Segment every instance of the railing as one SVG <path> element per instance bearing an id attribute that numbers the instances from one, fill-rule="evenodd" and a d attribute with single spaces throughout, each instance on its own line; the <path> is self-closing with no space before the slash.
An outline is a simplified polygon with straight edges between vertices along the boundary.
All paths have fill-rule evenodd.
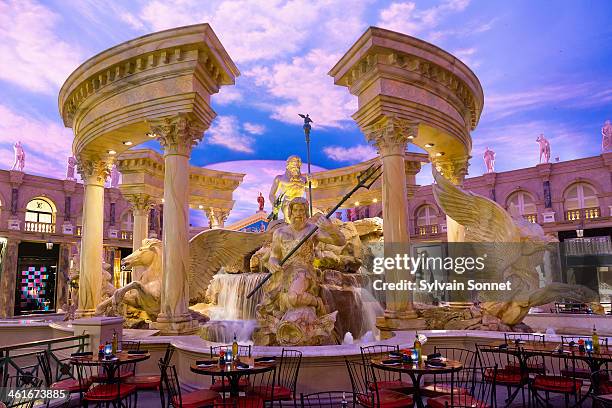
<path id="1" fill-rule="evenodd" d="M 53 223 L 36 222 L 30 221 L 25 221 L 24 226 L 24 230 L 28 232 L 51 233 L 55 233 L 56 229 L 56 225 Z"/>
<path id="2" fill-rule="evenodd" d="M 537 214 L 524 214 L 523 217 L 526 220 L 532 223 L 537 223 Z"/>
<path id="3" fill-rule="evenodd" d="M 4 381 L 9 376 L 20 375 L 37 377 L 44 381 L 42 370 L 35 355 L 43 352 L 47 353 L 49 357 L 53 382 L 72 377 L 73 376 L 69 361 L 71 353 L 84 351 L 89 341 L 89 335 L 74 336 L 16 344 L 0 347 L 0 377 Z"/>
<path id="4" fill-rule="evenodd" d="M 589 208 L 570 210 L 566 210 L 566 221 L 574 221 L 584 219 L 586 220 L 599 218 L 601 215 L 599 207 L 592 207 L 594 208 Z"/>
<path id="5" fill-rule="evenodd" d="M 417 226 L 416 230 L 416 234 L 420 236 L 434 235 L 439 233 L 439 226 L 436 224 L 432 224 L 434 225 Z"/>
<path id="6" fill-rule="evenodd" d="M 121 231 L 120 232 L 120 239 L 123 240 L 132 240 L 133 235 L 133 231 L 123 230 Z"/>
<path id="7" fill-rule="evenodd" d="M 612 254 L 612 242 L 610 236 L 600 236 L 598 237 L 572 238 L 564 240 L 563 243 L 566 255 L 573 256 L 596 255 L 608 255 Z"/>

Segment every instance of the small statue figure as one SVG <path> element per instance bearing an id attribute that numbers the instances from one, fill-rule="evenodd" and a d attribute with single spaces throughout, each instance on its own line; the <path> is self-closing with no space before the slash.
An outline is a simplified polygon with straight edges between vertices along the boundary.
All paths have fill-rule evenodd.
<path id="1" fill-rule="evenodd" d="M 286 160 L 286 171 L 284 175 L 277 175 L 274 180 L 269 195 L 269 200 L 273 203 L 280 201 L 280 210 L 282 210 L 285 222 L 289 222 L 288 211 L 288 205 L 294 198 L 303 197 L 308 187 L 308 181 L 311 181 L 312 189 L 317 187 L 316 180 L 309 180 L 308 176 L 301 175 L 301 168 L 302 162 L 300 156 L 292 155 Z M 282 195 L 282 200 L 277 199 Z"/>
<path id="2" fill-rule="evenodd" d="M 114 164 L 111 170 L 111 174 L 110 187 L 113 188 L 117 188 L 119 183 L 120 172 L 118 171 L 117 166 L 118 165 Z"/>
<path id="3" fill-rule="evenodd" d="M 493 173 L 494 171 L 495 159 L 495 152 L 487 147 L 483 155 L 483 159 L 484 159 L 487 170 L 487 173 Z"/>
<path id="4" fill-rule="evenodd" d="M 327 313 L 321 297 L 317 275 L 313 264 L 315 257 L 315 247 L 320 243 L 343 246 L 347 243 L 344 234 L 329 220 L 320 214 L 308 219 L 309 208 L 307 199 L 296 197 L 287 206 L 288 224 L 280 227 L 274 231 L 267 268 L 273 275 L 264 288 L 264 298 L 257 307 L 256 312 L 259 327 L 254 335 L 256 344 L 267 345 L 313 345 L 330 344 L 337 311 Z M 315 225 L 319 228 L 293 255 L 284 265 L 280 265 L 281 260 L 308 234 Z"/>
<path id="5" fill-rule="evenodd" d="M 22 145 L 20 141 L 17 141 L 14 145 L 14 163 L 11 169 L 12 170 L 17 170 L 21 172 L 23 172 L 23 171 L 25 164 L 25 153 Z"/>
<path id="6" fill-rule="evenodd" d="M 71 156 L 69 156 L 67 161 L 68 161 L 67 165 L 66 174 L 66 179 L 69 180 L 76 180 L 75 175 L 75 170 L 77 162 L 75 157 Z"/>
<path id="7" fill-rule="evenodd" d="M 257 198 L 258 208 L 258 212 L 260 212 L 264 211 L 265 198 L 263 196 L 261 192 L 259 192 L 259 196 Z"/>
<path id="8" fill-rule="evenodd" d="M 536 140 L 539 144 L 540 148 L 540 155 L 539 160 L 540 164 L 543 163 L 549 163 L 551 154 L 549 141 L 545 138 L 543 134 L 540 134 Z"/>
<path id="9" fill-rule="evenodd" d="M 612 151 L 612 124 L 610 120 L 606 120 L 601 130 L 602 136 L 602 153 L 604 153 Z"/>

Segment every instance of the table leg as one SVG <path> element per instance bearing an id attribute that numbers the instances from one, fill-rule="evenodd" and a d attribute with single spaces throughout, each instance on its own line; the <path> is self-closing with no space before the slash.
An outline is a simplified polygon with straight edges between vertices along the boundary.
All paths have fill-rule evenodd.
<path id="1" fill-rule="evenodd" d="M 408 374 L 410 377 L 412 381 L 413 385 L 413 399 L 416 407 L 419 408 L 425 408 L 425 406 L 422 400 L 422 398 L 420 388 L 420 383 L 422 375 L 422 374 L 418 373 L 410 372 Z"/>
<path id="2" fill-rule="evenodd" d="M 230 396 L 233 397 L 238 397 L 239 395 L 240 390 L 239 383 L 240 375 L 231 375 L 230 377 L 229 375 L 230 389 Z"/>

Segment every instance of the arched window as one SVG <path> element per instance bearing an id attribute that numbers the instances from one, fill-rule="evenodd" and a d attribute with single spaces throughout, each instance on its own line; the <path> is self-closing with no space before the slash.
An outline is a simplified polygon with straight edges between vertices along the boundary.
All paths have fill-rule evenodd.
<path id="1" fill-rule="evenodd" d="M 436 209 L 431 205 L 427 204 L 422 206 L 417 210 L 416 217 L 417 234 L 420 235 L 436 234 L 438 231 L 438 213 Z"/>
<path id="2" fill-rule="evenodd" d="M 592 218 L 598 218 L 600 215 L 599 208 L 599 204 L 596 191 L 592 186 L 586 183 L 575 183 L 566 190 L 564 203 L 566 211 L 566 219 L 571 221 L 583 218 L 589 219 Z"/>
<path id="3" fill-rule="evenodd" d="M 25 230 L 33 232 L 42 232 L 55 233 L 55 214 L 56 212 L 54 204 L 46 198 L 41 197 L 37 197 L 28 202 L 26 206 L 25 221 Z"/>
<path id="4" fill-rule="evenodd" d="M 532 195 L 526 192 L 522 191 L 516 191 L 509 196 L 507 200 L 507 207 L 509 210 L 513 204 L 516 207 L 521 215 L 527 220 L 533 223 L 537 223 L 537 208 L 535 202 Z"/>
<path id="5" fill-rule="evenodd" d="M 133 229 L 133 214 L 131 210 L 125 211 L 121 218 L 121 230 L 124 231 L 132 231 Z"/>

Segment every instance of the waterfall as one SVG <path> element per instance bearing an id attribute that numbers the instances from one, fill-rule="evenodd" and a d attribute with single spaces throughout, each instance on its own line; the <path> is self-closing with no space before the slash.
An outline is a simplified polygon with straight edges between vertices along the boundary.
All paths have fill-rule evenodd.
<path id="1" fill-rule="evenodd" d="M 260 273 L 247 273 L 235 274 L 219 273 L 214 276 L 208 291 L 212 298 L 216 297 L 216 305 L 210 309 L 210 316 L 211 320 L 252 320 L 256 318 L 255 311 L 257 304 L 261 302 L 263 294 L 261 289 L 248 300 L 246 295 L 253 289 L 265 278 L 266 274 Z"/>

